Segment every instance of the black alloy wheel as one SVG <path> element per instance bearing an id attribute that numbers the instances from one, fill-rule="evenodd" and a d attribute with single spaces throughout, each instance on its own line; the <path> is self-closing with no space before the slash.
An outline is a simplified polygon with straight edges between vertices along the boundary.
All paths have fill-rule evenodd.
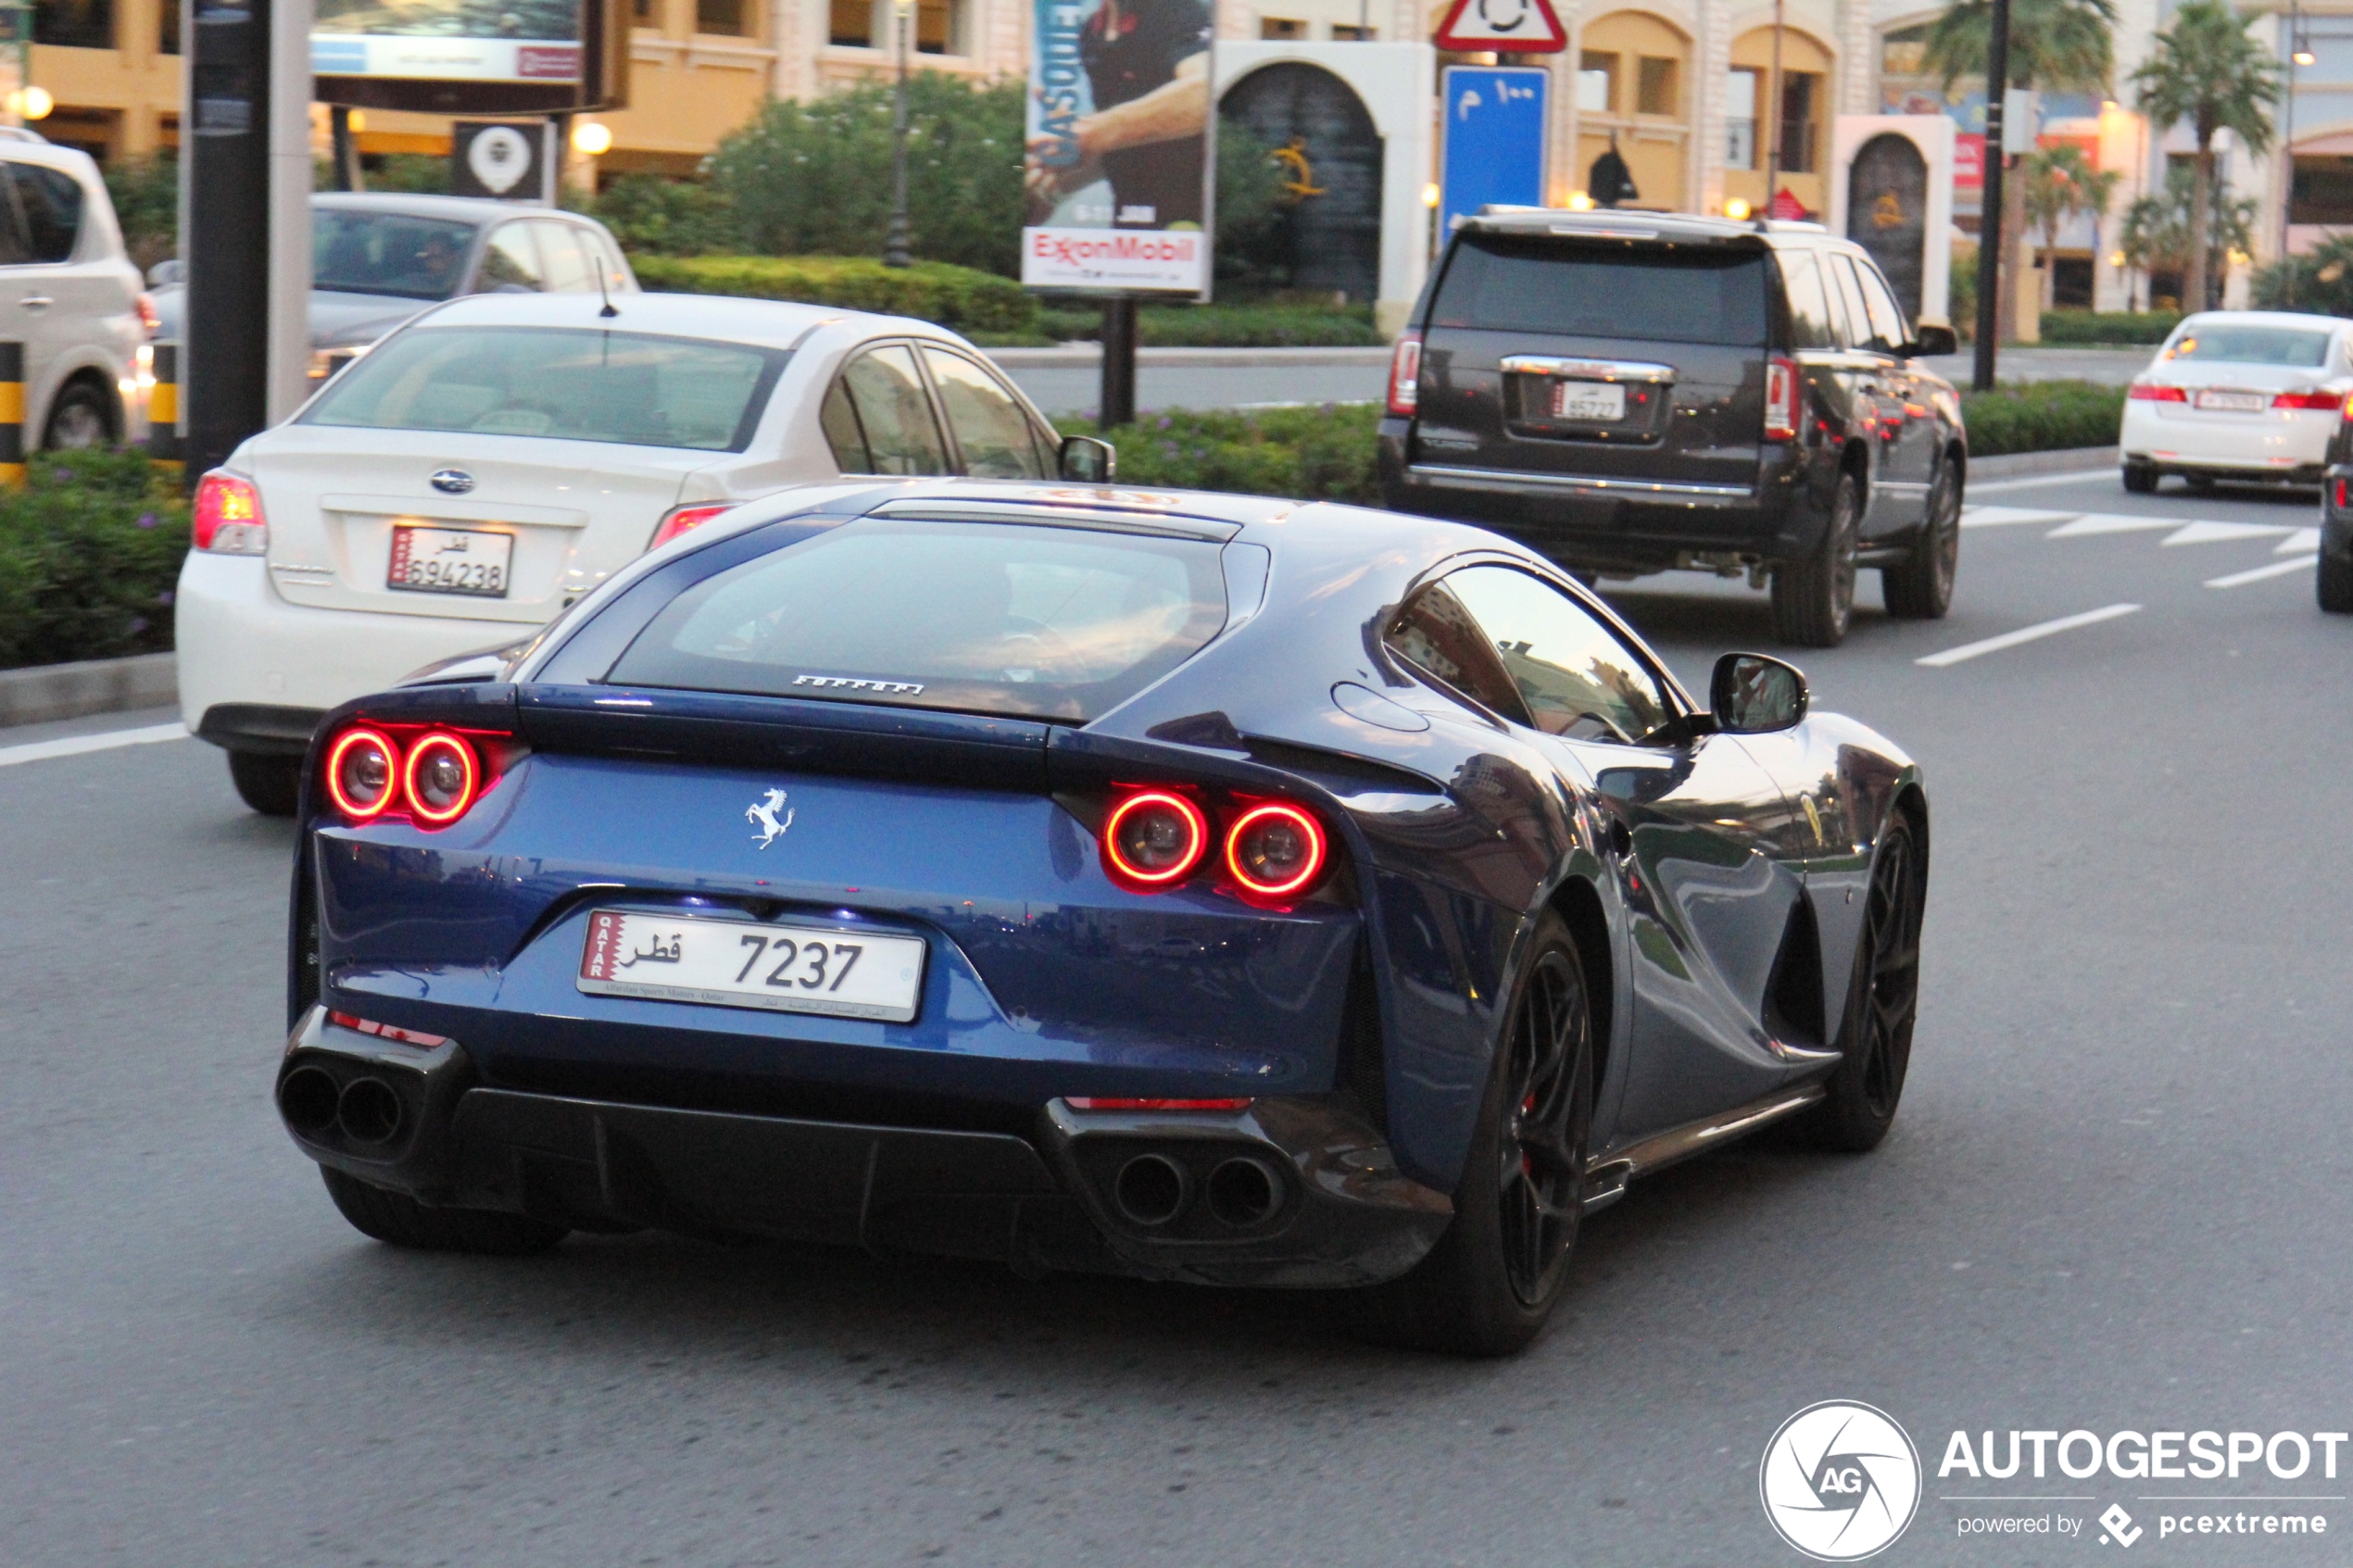
<path id="1" fill-rule="evenodd" d="M 1957 577 L 1962 501 L 1962 478 L 1950 461 L 1941 464 L 1929 495 L 1921 526 L 1903 562 L 1882 569 L 1882 595 L 1889 614 L 1899 619 L 1930 620 L 1944 618 L 1949 608 Z"/>
<path id="2" fill-rule="evenodd" d="M 1920 931 L 1924 908 L 1923 871 L 1909 824 L 1898 816 L 1883 830 L 1870 877 L 1865 917 L 1839 1043 L 1844 1058 L 1826 1083 L 1826 1098 L 1806 1114 L 1811 1133 L 1821 1147 L 1843 1152 L 1867 1152 L 1883 1140 L 1896 1114 L 1907 1073 L 1918 1005 Z"/>
<path id="3" fill-rule="evenodd" d="M 1807 557 L 1777 565 L 1771 577 L 1770 602 L 1775 636 L 1781 642 L 1802 646 L 1832 647 L 1842 643 L 1850 626 L 1856 570 L 1856 558 L 1863 501 L 1861 480 L 1851 470 L 1841 473 L 1820 542 Z"/>
<path id="4" fill-rule="evenodd" d="M 1590 996 L 1574 942 L 1557 912 L 1540 913 L 1529 957 L 1510 1001 L 1466 1166 L 1453 1196 L 1454 1220 L 1421 1264 L 1401 1279 L 1358 1292 L 1368 1334 L 1385 1342 L 1472 1356 L 1501 1356 L 1518 1350 L 1538 1336 L 1565 1289 L 1582 1214 L 1593 1119 L 1595 1059 Z"/>
<path id="5" fill-rule="evenodd" d="M 2316 596 L 2319 608 L 2326 612 L 2339 614 L 2353 613 L 2353 552 L 2343 555 L 2322 554 L 2318 560 L 2316 573 Z"/>

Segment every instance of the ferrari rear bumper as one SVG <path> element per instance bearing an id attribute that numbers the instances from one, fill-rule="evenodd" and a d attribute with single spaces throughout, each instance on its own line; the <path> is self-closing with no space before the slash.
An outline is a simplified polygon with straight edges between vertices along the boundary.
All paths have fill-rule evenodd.
<path id="1" fill-rule="evenodd" d="M 1264 1098 L 1235 1112 L 1082 1111 L 1059 1099 L 1042 1109 L 1035 1135 L 848 1123 L 530 1094 L 482 1086 L 460 1044 L 414 1045 L 333 1026 L 316 1010 L 295 1033 L 278 1076 L 277 1105 L 298 1147 L 314 1160 L 431 1204 L 519 1212 L 585 1230 L 664 1229 L 697 1235 L 752 1236 L 1002 1261 L 1026 1273 L 1064 1269 L 1221 1285 L 1344 1287 L 1396 1277 L 1418 1263 L 1452 1218 L 1450 1199 L 1400 1173 L 1384 1138 L 1341 1097 Z"/>

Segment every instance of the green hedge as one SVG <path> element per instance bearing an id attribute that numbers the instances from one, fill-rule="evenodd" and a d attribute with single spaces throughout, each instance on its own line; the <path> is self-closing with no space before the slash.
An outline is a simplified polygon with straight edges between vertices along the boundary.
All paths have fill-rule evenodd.
<path id="1" fill-rule="evenodd" d="M 1138 341 L 1144 346 L 1270 347 L 1383 345 L 1388 342 L 1375 328 L 1370 307 L 1302 306 L 1294 304 L 1214 305 L 1142 307 L 1138 311 Z M 1092 341 L 1101 338 L 1101 307 L 1051 303 L 1040 313 L 1040 327 L 1055 341 Z"/>
<path id="2" fill-rule="evenodd" d="M 1118 478 L 1124 483 L 1378 505 L 1374 433 L 1381 410 L 1371 403 L 1238 411 L 1174 410 L 1144 416 L 1135 424 L 1104 431 L 1079 418 L 1057 420 L 1063 433 L 1101 434 L 1118 448 Z"/>
<path id="3" fill-rule="evenodd" d="M 1033 334 L 1037 330 L 1037 302 L 1013 280 L 948 263 L 920 262 L 896 270 L 870 257 L 721 256 L 680 257 L 633 256 L 631 264 L 641 284 L 651 291 L 728 295 L 802 302 L 918 318 L 957 330 Z"/>
<path id="4" fill-rule="evenodd" d="M 2040 319 L 2040 341 L 2043 345 L 2155 345 L 2162 343 L 2181 319 L 2179 312 L 2098 312 L 2069 309 L 2045 312 Z"/>
<path id="5" fill-rule="evenodd" d="M 2007 384 L 1988 393 L 1965 393 L 1961 401 L 1972 457 L 2111 445 L 2117 444 L 2127 389 L 2071 380 Z"/>
<path id="6" fill-rule="evenodd" d="M 34 455 L 26 490 L 0 493 L 0 669 L 170 650 L 173 643 L 173 591 L 190 537 L 187 508 L 175 487 L 141 454 L 85 453 Z"/>

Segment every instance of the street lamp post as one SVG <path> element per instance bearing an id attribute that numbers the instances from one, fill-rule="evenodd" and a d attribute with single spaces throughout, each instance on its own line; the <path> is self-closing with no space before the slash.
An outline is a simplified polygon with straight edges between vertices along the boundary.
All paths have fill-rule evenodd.
<path id="1" fill-rule="evenodd" d="M 907 164 L 909 126 L 909 75 L 908 46 L 912 0 L 891 0 L 897 62 L 897 78 L 895 97 L 891 210 L 884 257 L 885 266 L 902 269 L 911 265 Z"/>
<path id="2" fill-rule="evenodd" d="M 2295 169 L 2293 148 L 2297 68 L 2315 62 L 2302 27 L 2300 6 L 2292 0 L 2289 14 L 2289 56 L 2281 153 L 2282 175 L 2280 189 L 2280 232 L 2279 257 L 2284 303 L 2293 304 L 2296 296 L 2296 276 L 2291 263 L 2290 242 Z"/>
<path id="3" fill-rule="evenodd" d="M 1990 7 L 1986 82 L 1986 112 L 1982 180 L 1977 311 L 1972 384 L 1975 391 L 1992 391 L 1995 385 L 1998 340 L 2003 325 L 1999 320 L 1998 294 L 2003 232 L 2005 113 L 2008 64 L 2009 0 L 1992 0 Z"/>

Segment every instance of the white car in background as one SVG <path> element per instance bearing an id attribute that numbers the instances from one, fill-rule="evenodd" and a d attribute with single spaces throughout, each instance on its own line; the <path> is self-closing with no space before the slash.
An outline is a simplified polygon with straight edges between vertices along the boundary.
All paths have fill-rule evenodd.
<path id="1" fill-rule="evenodd" d="M 520 295 L 472 295 L 426 310 L 328 383 L 286 422 L 248 440 L 198 485 L 193 539 L 175 598 L 181 700 L 189 730 L 225 749 L 239 793 L 257 811 L 292 812 L 304 747 L 323 713 L 432 663 L 526 637 L 576 598 L 645 553 L 736 505 L 792 484 L 857 476 L 1107 477 L 1108 449 L 1096 441 L 1069 444 L 969 343 L 929 322 L 810 306 L 708 296 Z"/>
<path id="2" fill-rule="evenodd" d="M 2353 386 L 2353 324 L 2327 317 L 2280 312 L 2213 311 L 2189 316 L 2177 326 L 2150 365 L 2130 386 L 2120 434 L 2123 486 L 2133 493 L 2152 493 L 2164 474 L 2178 474 L 2201 490 L 2221 481 L 2319 484 L 2326 450 Z"/>

